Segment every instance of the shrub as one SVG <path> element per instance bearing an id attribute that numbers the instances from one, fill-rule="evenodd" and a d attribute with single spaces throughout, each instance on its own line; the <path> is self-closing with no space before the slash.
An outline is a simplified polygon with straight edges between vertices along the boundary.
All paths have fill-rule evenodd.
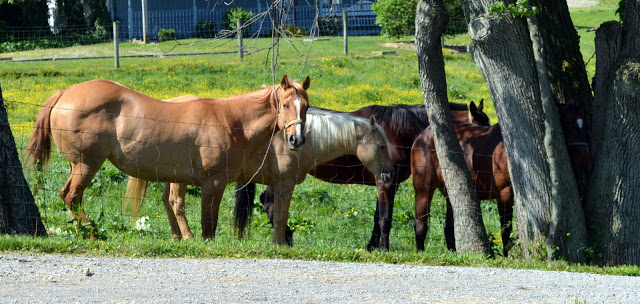
<path id="1" fill-rule="evenodd" d="M 382 34 L 395 39 L 408 35 L 413 36 L 415 33 L 415 14 L 418 0 L 378 0 L 377 3 L 372 5 L 372 10 L 377 14 L 376 23 L 382 27 Z M 466 33 L 467 27 L 462 8 L 458 0 L 444 0 L 445 7 L 449 15 L 449 24 L 447 28 L 446 34 Z"/>
<path id="2" fill-rule="evenodd" d="M 163 29 L 160 29 L 157 35 L 158 41 L 160 42 L 172 40 L 175 40 L 176 38 L 175 30 L 173 29 L 167 29 L 161 28 Z"/>
<path id="3" fill-rule="evenodd" d="M 233 30 L 237 30 L 237 20 L 239 19 L 245 22 L 253 17 L 253 13 L 245 10 L 239 7 L 235 7 L 237 8 L 232 8 L 226 11 L 225 15 L 224 24 L 225 29 Z M 243 36 L 247 36 L 248 32 L 248 28 L 243 28 Z"/>
<path id="4" fill-rule="evenodd" d="M 320 36 L 332 36 L 342 29 L 341 18 L 335 17 L 318 17 L 318 31 Z"/>
<path id="5" fill-rule="evenodd" d="M 375 23 L 381 26 L 381 33 L 386 36 L 397 39 L 403 36 L 410 35 L 414 35 L 415 31 L 415 17 L 417 4 L 418 0 L 378 0 L 377 3 L 372 5 L 372 9 L 378 16 Z"/>
<path id="6" fill-rule="evenodd" d="M 215 21 L 207 20 L 201 20 L 196 24 L 195 33 L 195 37 L 200 38 L 214 38 L 216 35 L 216 23 Z"/>
<path id="7" fill-rule="evenodd" d="M 287 37 L 302 36 L 307 36 L 309 33 L 309 31 L 296 27 L 298 26 L 292 25 L 288 25 L 283 28 L 282 27 L 282 31 Z M 269 35 L 273 36 L 274 27 L 269 31 Z"/>

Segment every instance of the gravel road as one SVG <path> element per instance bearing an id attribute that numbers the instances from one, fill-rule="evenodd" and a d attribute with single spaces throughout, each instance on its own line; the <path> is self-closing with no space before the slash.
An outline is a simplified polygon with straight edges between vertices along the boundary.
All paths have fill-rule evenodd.
<path id="1" fill-rule="evenodd" d="M 210 259 L 148 259 L 16 254 L 0 255 L 0 303 L 207 303 L 252 303 L 259 302 L 282 303 L 471 303 L 640 303 L 640 277 L 609 276 L 577 273 L 501 269 L 342 263 L 276 260 Z"/>

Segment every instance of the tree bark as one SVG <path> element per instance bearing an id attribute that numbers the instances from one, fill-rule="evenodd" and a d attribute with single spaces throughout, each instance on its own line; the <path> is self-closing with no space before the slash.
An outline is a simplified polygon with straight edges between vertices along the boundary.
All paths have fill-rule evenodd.
<path id="1" fill-rule="evenodd" d="M 570 163 L 566 145 L 562 133 L 560 121 L 555 105 L 550 86 L 547 67 L 544 57 L 546 49 L 541 38 L 536 16 L 531 16 L 527 19 L 538 76 L 542 104 L 544 112 L 544 123 L 545 127 L 544 144 L 550 171 L 552 193 L 551 218 L 549 225 L 549 231 L 547 243 L 547 258 L 552 259 L 558 250 L 566 259 L 572 262 L 584 262 L 584 249 L 586 245 L 586 229 L 584 216 L 577 185 Z"/>
<path id="2" fill-rule="evenodd" d="M 591 116 L 593 105 L 593 99 L 584 61 L 580 50 L 579 37 L 574 27 L 566 1 L 550 0 L 536 0 L 529 3 L 535 5 L 540 9 L 540 13 L 536 15 L 536 19 L 543 29 L 539 34 L 545 47 L 544 55 L 552 95 L 559 104 L 574 105 L 580 116 L 585 118 L 584 125 L 585 130 L 591 130 L 592 121 Z M 590 176 L 588 171 L 583 170 L 582 165 L 578 160 L 570 159 L 581 197 L 585 197 Z M 590 134 L 587 134 L 586 142 L 591 143 Z M 563 112 L 559 113 L 562 119 Z"/>
<path id="3" fill-rule="evenodd" d="M 470 53 L 486 81 L 494 101 L 498 117 L 502 126 L 505 146 L 509 155 L 509 170 L 513 186 L 515 200 L 514 204 L 517 221 L 517 229 L 522 251 L 525 256 L 542 255 L 546 249 L 546 244 L 551 208 L 551 193 L 549 171 L 546 154 L 542 144 L 544 140 L 544 121 L 536 70 L 527 25 L 523 18 L 516 19 L 512 17 L 490 16 L 487 11 L 493 0 L 460 0 L 465 13 L 471 38 Z"/>
<path id="4" fill-rule="evenodd" d="M 595 95 L 594 106 L 602 110 L 594 118 L 594 125 L 602 126 L 604 131 L 593 138 L 599 144 L 595 154 L 595 165 L 588 197 L 587 207 L 592 240 L 600 255 L 596 257 L 600 263 L 608 265 L 618 265 L 625 264 L 640 265 L 640 198 L 640 162 L 638 156 L 640 149 L 640 52 L 640 17 L 638 13 L 640 9 L 639 0 L 626 0 L 622 29 L 614 22 L 603 23 L 596 33 L 597 74 L 594 80 Z"/>
<path id="5" fill-rule="evenodd" d="M 418 3 L 416 15 L 416 43 L 421 83 L 424 101 L 433 135 L 437 154 L 444 177 L 445 183 L 454 214 L 454 227 L 456 243 L 456 250 L 461 253 L 491 253 L 479 203 L 460 145 L 458 141 L 449 110 L 444 67 L 444 61 L 440 41 L 448 22 L 448 15 L 441 0 L 422 0 Z"/>
<path id="6" fill-rule="evenodd" d="M 18 155 L 15 142 L 9 125 L 7 112 L 4 106 L 4 100 L 2 97 L 2 91 L 0 86 L 0 233 L 5 234 L 25 234 L 41 236 L 46 236 L 46 231 L 40 217 L 40 214 L 23 173 L 21 164 Z"/>
<path id="7" fill-rule="evenodd" d="M 529 1 L 531 5 L 536 5 L 541 12 L 535 16 L 539 24 L 544 26 L 545 30 L 540 32 L 540 36 L 545 46 L 544 59 L 547 63 L 548 74 L 553 95 L 557 97 L 559 103 L 575 105 L 586 112 L 580 114 L 590 114 L 593 100 L 584 62 L 581 54 L 578 34 L 574 27 L 566 1 L 550 0 Z M 586 115 L 588 119 L 590 115 Z"/>

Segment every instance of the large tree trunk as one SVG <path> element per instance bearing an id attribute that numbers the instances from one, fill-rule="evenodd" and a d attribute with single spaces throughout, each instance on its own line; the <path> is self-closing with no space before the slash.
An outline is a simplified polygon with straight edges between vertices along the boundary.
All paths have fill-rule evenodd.
<path id="1" fill-rule="evenodd" d="M 544 137 L 543 112 L 531 43 L 525 20 L 521 18 L 490 16 L 487 11 L 493 0 L 460 0 L 470 29 L 471 42 L 470 46 L 472 58 L 477 64 L 489 87 L 503 131 L 505 146 L 509 154 L 509 170 L 513 186 L 515 199 L 514 205 L 517 219 L 517 229 L 522 251 L 525 256 L 542 254 L 545 249 L 546 238 L 551 210 L 551 184 L 546 155 L 543 145 Z"/>
<path id="2" fill-rule="evenodd" d="M 604 23 L 596 33 L 597 74 L 594 80 L 595 97 L 593 106 L 599 109 L 593 117 L 594 126 L 600 126 L 605 130 L 594 137 L 594 142 L 598 142 L 598 147 L 595 153 L 595 165 L 588 197 L 587 207 L 592 238 L 595 242 L 595 248 L 601 249 L 599 259 L 601 263 L 611 265 L 629 264 L 640 265 L 640 197 L 640 159 L 637 154 L 640 149 L 640 51 L 640 6 L 638 0 L 626 0 L 623 18 L 623 25 L 621 30 L 616 22 Z"/>
<path id="3" fill-rule="evenodd" d="M 556 247 L 567 260 L 574 262 L 584 262 L 584 248 L 586 244 L 586 230 L 584 214 L 581 204 L 576 181 L 570 163 L 568 154 L 562 133 L 561 126 L 552 94 L 548 76 L 548 71 L 544 56 L 546 49 L 540 35 L 538 20 L 534 15 L 527 18 L 537 70 L 544 116 L 545 131 L 544 144 L 547 155 L 550 172 L 552 192 L 551 219 L 549 223 L 549 231 L 547 245 L 548 258 L 553 258 L 556 253 Z"/>
<path id="4" fill-rule="evenodd" d="M 585 115 L 591 113 L 592 101 L 591 90 L 579 44 L 580 37 L 574 27 L 566 1 L 550 0 L 536 0 L 537 4 L 530 0 L 531 5 L 537 5 L 541 12 L 535 16 L 538 22 L 545 30 L 540 32 L 540 36 L 545 46 L 544 59 L 547 64 L 548 74 L 553 95 L 558 98 L 558 102 L 564 104 L 573 104 L 580 108 L 585 110 Z"/>
<path id="5" fill-rule="evenodd" d="M 445 183 L 454 214 L 454 228 L 456 243 L 456 250 L 461 253 L 490 253 L 490 249 L 480 207 L 471 178 L 456 135 L 448 106 L 447 90 L 443 56 L 440 41 L 448 22 L 448 15 L 441 0 L 422 0 L 418 2 L 416 17 L 416 42 L 421 83 L 425 105 L 434 139 L 437 154 L 444 177 Z"/>
<path id="6" fill-rule="evenodd" d="M 593 100 L 584 62 L 580 49 L 579 36 L 574 27 L 566 1 L 550 0 L 529 1 L 533 5 L 537 5 L 540 11 L 535 17 L 543 29 L 539 34 L 545 47 L 543 54 L 547 69 L 547 73 L 553 97 L 560 104 L 574 105 L 580 117 L 585 117 L 584 128 L 590 131 Z M 580 195 L 584 197 L 586 193 L 590 176 L 589 170 L 585 170 L 584 165 L 580 160 L 570 159 Z M 587 133 L 586 142 L 590 143 L 590 134 Z M 565 112 L 560 112 L 561 120 L 568 121 L 562 117 Z M 565 137 L 565 142 L 573 139 Z M 564 129 L 565 134 L 569 133 Z"/>
<path id="7" fill-rule="evenodd" d="M 18 155 L 15 142 L 9 125 L 7 112 L 4 106 L 4 101 L 2 97 L 2 91 L 0 86 L 0 233 L 5 234 L 25 234 L 42 236 L 46 236 L 46 231 L 40 217 L 40 213 L 35 203 L 23 174 L 22 167 Z"/>

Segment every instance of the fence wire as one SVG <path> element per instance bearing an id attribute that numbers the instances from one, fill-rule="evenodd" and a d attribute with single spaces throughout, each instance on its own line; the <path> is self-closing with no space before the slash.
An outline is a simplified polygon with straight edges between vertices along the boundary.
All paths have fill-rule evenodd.
<path id="1" fill-rule="evenodd" d="M 224 54 L 239 52 L 235 39 L 238 30 L 231 28 L 225 19 L 225 10 L 216 7 L 212 9 L 160 11 L 149 11 L 147 31 L 152 44 L 142 45 L 142 12 L 133 13 L 131 19 L 117 23 L 120 44 L 131 43 L 126 47 L 119 47 L 120 58 L 141 57 L 165 57 L 191 55 Z M 247 42 L 245 46 L 248 54 L 269 50 L 274 47 L 270 42 L 260 38 L 271 37 L 274 31 L 281 37 L 303 37 L 308 39 L 321 37 L 339 36 L 343 35 L 343 10 L 348 12 L 347 23 L 347 32 L 349 36 L 380 35 L 381 29 L 375 22 L 377 16 L 372 10 L 369 4 L 357 5 L 335 5 L 324 7 L 283 5 L 283 1 L 274 1 L 272 5 L 260 11 L 254 9 L 252 13 L 254 17 L 244 22 L 241 29 Z M 26 61 L 39 60 L 91 59 L 114 58 L 114 29 L 111 23 L 87 26 L 47 27 L 1 27 L 0 32 L 0 60 Z M 454 35 L 466 32 L 466 22 L 462 19 L 451 19 L 446 35 Z M 157 43 L 162 39 L 165 43 Z"/>

